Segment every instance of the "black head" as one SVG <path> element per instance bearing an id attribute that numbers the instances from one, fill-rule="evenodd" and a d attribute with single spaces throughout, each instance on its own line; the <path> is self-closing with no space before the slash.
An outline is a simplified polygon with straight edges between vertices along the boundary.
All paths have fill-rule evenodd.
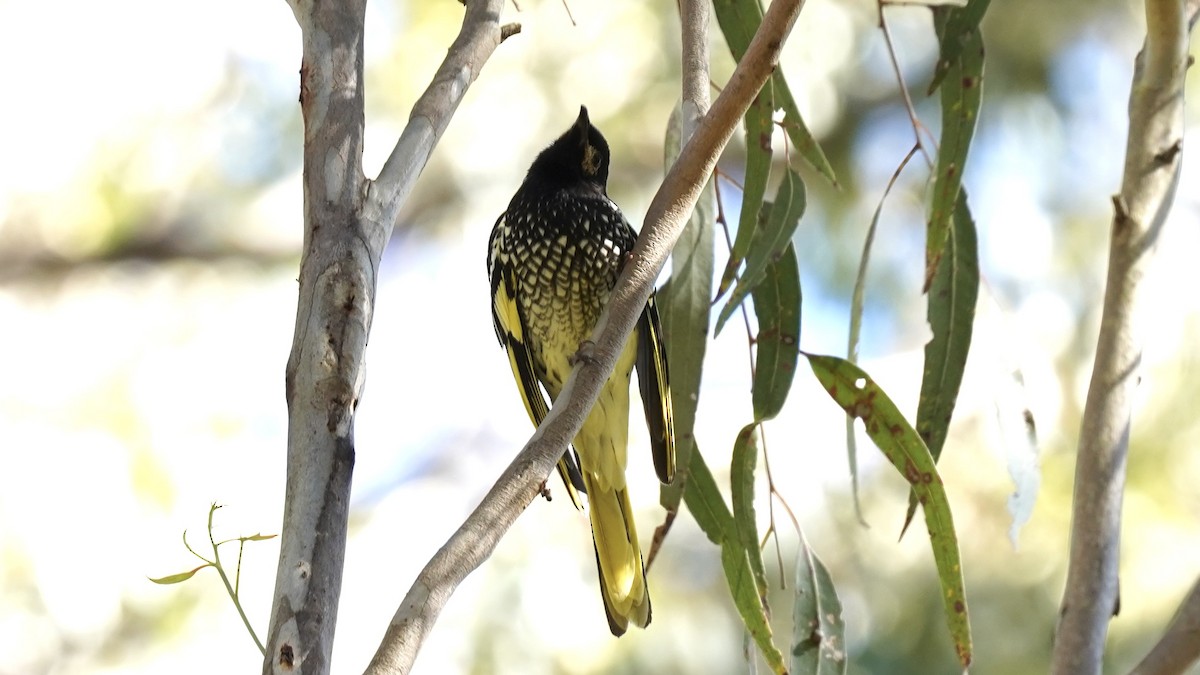
<path id="1" fill-rule="evenodd" d="M 581 106 L 579 115 L 573 126 L 539 154 L 531 166 L 526 179 L 526 186 L 535 185 L 551 189 L 580 189 L 605 195 L 610 158 L 609 147 L 603 136 L 590 122 L 586 107 Z"/>

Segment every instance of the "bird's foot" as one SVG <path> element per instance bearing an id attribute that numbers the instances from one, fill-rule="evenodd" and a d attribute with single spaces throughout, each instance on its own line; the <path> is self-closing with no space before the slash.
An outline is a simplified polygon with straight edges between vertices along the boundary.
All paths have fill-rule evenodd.
<path id="1" fill-rule="evenodd" d="M 539 494 L 548 502 L 552 501 L 552 497 L 551 492 L 547 484 L 547 481 L 543 480 L 539 487 Z"/>
<path id="2" fill-rule="evenodd" d="M 597 362 L 593 354 L 595 347 L 595 343 L 589 339 L 581 342 L 576 352 L 568 358 L 568 362 L 572 367 L 581 362 L 586 364 L 593 365 Z"/>

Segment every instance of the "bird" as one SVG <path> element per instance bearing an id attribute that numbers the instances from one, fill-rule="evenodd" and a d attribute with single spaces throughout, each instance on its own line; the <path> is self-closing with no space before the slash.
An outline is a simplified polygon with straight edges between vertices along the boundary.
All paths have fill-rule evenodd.
<path id="1" fill-rule="evenodd" d="M 569 129 L 538 154 L 504 212 L 499 216 L 489 238 L 488 262 L 494 329 L 509 358 L 509 363 L 528 415 L 536 427 L 547 414 L 549 404 L 560 395 L 582 345 L 587 342 L 633 247 L 637 235 L 615 203 L 606 195 L 611 152 L 603 135 L 591 124 L 586 106 L 581 106 L 578 118 Z M 572 503 L 581 509 L 580 493 L 586 494 L 603 602 L 611 632 L 619 638 L 631 623 L 644 628 L 651 621 L 651 604 L 625 476 L 632 371 L 636 368 L 656 474 L 663 484 L 671 483 L 675 473 L 675 446 L 669 376 L 662 328 L 653 292 L 597 401 L 557 468 Z"/>

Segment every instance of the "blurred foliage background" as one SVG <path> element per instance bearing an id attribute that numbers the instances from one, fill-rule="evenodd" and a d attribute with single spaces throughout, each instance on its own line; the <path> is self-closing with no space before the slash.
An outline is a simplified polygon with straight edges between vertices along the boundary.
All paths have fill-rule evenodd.
<path id="1" fill-rule="evenodd" d="M 298 27 L 283 1 L 197 3 L 0 1 L 0 60 L 10 65 L 0 127 L 0 346 L 0 673 L 246 672 L 260 660 L 211 570 L 170 588 L 146 580 L 194 566 L 177 538 L 185 527 L 200 542 L 209 501 L 219 501 L 218 536 L 274 531 L 281 519 L 286 419 L 282 384 L 294 315 L 301 219 Z M 339 673 L 362 670 L 414 575 L 478 500 L 531 431 L 491 328 L 484 264 L 486 236 L 533 157 L 587 106 L 614 149 L 610 193 L 637 224 L 661 176 L 663 130 L 678 93 L 678 21 L 674 2 L 570 2 L 574 24 L 557 0 L 524 0 L 506 11 L 524 30 L 500 47 L 471 89 L 405 208 L 384 261 L 357 430 L 357 472 L 335 659 Z M 993 5 L 984 24 L 987 61 L 985 99 L 965 181 L 979 226 L 983 284 L 972 355 L 942 464 L 963 551 L 979 673 L 1038 672 L 1046 667 L 1065 569 L 1074 446 L 1098 326 L 1110 210 L 1122 166 L 1128 86 L 1143 29 L 1140 2 L 1011 0 Z M 585 516 L 560 499 L 534 502 L 493 557 L 457 591 L 417 662 L 420 673 L 746 673 L 743 635 L 727 594 L 716 549 L 683 514 L 652 572 L 655 623 L 615 641 L 604 624 Z M 861 437 L 863 528 L 850 498 L 842 414 L 803 370 L 782 417 L 766 427 L 774 480 L 831 571 L 845 607 L 851 673 L 955 673 L 928 545 L 919 527 L 897 544 L 907 487 Z M 1200 196 L 1194 162 L 1185 162 L 1181 189 L 1159 253 L 1125 499 L 1121 615 L 1112 622 L 1108 667 L 1121 672 L 1143 655 L 1200 569 L 1199 330 L 1194 254 L 1200 245 Z M 796 238 L 805 292 L 802 349 L 844 354 L 851 284 L 870 215 L 914 137 L 871 1 L 808 0 L 782 61 L 805 117 L 835 166 L 838 190 L 809 174 L 810 205 Z M 886 201 L 868 280 L 863 365 L 910 416 L 915 412 L 926 327 L 922 283 L 926 167 L 918 158 Z M 373 0 L 368 7 L 366 173 L 376 173 L 460 24 L 459 3 Z M 719 470 L 750 407 L 745 335 L 734 322 L 710 348 L 696 434 L 710 464 Z M 887 9 L 899 62 L 922 119 L 936 134 L 937 103 L 923 96 L 937 52 L 928 12 L 917 6 Z M 1011 542 L 1008 414 L 1030 408 L 1039 430 L 1041 485 L 1031 519 Z M 250 545 L 242 569 L 244 603 L 262 633 L 267 621 L 278 543 Z M 797 536 L 776 506 L 781 543 L 768 546 L 777 633 L 790 634 L 790 588 Z M 630 483 L 645 540 L 662 516 L 643 431 L 634 423 Z M 720 83 L 733 67 L 720 35 L 714 35 L 714 78 Z M 738 140 L 721 167 L 736 180 L 741 170 Z M 737 203 L 736 187 L 722 181 L 722 200 Z M 1195 135 L 1200 114 L 1190 105 L 1187 132 Z"/>

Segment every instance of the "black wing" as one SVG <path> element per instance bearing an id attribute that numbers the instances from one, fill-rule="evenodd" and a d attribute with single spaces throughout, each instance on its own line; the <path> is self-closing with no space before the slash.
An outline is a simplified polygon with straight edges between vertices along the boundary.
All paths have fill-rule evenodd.
<path id="1" fill-rule="evenodd" d="M 655 468 L 661 482 L 668 484 L 672 482 L 676 468 L 672 405 L 667 360 L 660 321 L 655 302 L 655 295 L 652 293 L 637 325 L 638 341 L 636 364 L 640 391 L 650 438 Z"/>

